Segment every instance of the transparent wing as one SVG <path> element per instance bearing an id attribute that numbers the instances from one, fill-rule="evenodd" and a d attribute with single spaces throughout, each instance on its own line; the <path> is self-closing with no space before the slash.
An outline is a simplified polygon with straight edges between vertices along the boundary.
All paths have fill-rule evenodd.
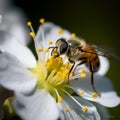
<path id="1" fill-rule="evenodd" d="M 102 45 L 99 45 L 91 44 L 92 46 L 96 51 L 98 55 L 103 56 L 116 61 L 120 62 L 120 56 L 113 52 L 113 51 Z"/>

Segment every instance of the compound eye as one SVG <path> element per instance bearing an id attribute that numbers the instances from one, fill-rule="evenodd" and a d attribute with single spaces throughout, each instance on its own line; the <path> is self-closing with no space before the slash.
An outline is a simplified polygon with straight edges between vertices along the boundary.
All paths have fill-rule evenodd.
<path id="1" fill-rule="evenodd" d="M 67 51 L 68 47 L 68 43 L 65 41 L 63 42 L 62 40 L 62 42 L 59 49 L 61 55 L 62 54 L 63 54 Z"/>

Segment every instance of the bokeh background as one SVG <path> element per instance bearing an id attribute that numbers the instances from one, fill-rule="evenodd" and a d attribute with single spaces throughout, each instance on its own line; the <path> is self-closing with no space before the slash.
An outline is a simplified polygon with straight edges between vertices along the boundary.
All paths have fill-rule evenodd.
<path id="1" fill-rule="evenodd" d="M 67 29 L 72 32 L 74 32 L 79 36 L 86 39 L 86 40 L 94 43 L 98 43 L 102 44 L 112 51 L 120 56 L 120 5 L 119 0 L 111 0 L 107 1 L 107 0 L 102 1 L 98 0 L 47 0 L 25 0 L 14 0 L 14 4 L 23 9 L 23 10 L 27 16 L 27 19 L 33 22 L 34 27 L 36 31 L 39 25 L 39 22 L 38 22 L 40 18 L 44 18 L 48 21 L 51 21 Z M 120 63 L 115 61 L 110 61 L 111 64 L 109 72 L 107 73 L 107 77 L 109 77 L 113 83 L 114 87 L 120 97 Z M 120 106 L 117 107 L 108 109 L 110 112 L 110 120 L 120 120 Z"/>

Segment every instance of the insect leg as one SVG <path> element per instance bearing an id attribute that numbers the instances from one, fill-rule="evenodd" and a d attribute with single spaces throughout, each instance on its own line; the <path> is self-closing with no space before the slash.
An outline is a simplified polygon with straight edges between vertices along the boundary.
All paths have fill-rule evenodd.
<path id="1" fill-rule="evenodd" d="M 69 83 L 69 80 L 70 74 L 73 69 L 75 65 L 75 61 L 74 61 L 70 59 L 68 59 L 71 64 L 72 62 L 72 66 L 69 71 L 68 76 L 67 82 Z"/>
<path id="2" fill-rule="evenodd" d="M 94 91 L 95 92 L 100 96 L 101 96 L 97 91 L 95 88 L 94 83 L 94 71 L 93 66 L 90 61 L 89 63 L 91 75 L 91 84 Z"/>

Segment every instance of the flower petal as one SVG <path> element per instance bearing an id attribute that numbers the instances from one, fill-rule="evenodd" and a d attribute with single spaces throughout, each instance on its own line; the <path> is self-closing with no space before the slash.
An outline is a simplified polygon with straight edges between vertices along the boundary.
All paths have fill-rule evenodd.
<path id="1" fill-rule="evenodd" d="M 2 24 L 0 24 L 0 30 L 4 30 L 10 33 L 15 36 L 17 40 L 23 44 L 25 44 L 26 45 L 29 41 L 28 42 L 29 36 L 27 33 L 28 31 L 28 27 L 26 25 L 26 17 L 24 13 L 21 9 L 17 7 L 12 4 L 12 0 L 0 0 L 0 14 L 2 14 Z"/>
<path id="2" fill-rule="evenodd" d="M 79 97 L 74 97 L 77 101 L 78 102 L 83 106 L 85 106 L 89 109 L 88 110 L 87 112 L 83 112 L 79 105 L 77 103 L 67 96 L 66 96 L 63 103 L 63 110 L 61 112 L 61 116 L 62 120 L 72 120 L 70 119 L 75 120 L 101 120 L 98 112 L 97 111 L 96 107 L 92 104 L 83 99 Z M 69 110 L 66 110 L 67 109 Z"/>
<path id="3" fill-rule="evenodd" d="M 21 44 L 17 41 L 15 37 L 7 32 L 3 31 L 0 31 L 0 48 L 9 52 L 18 58 L 21 62 L 22 63 L 28 68 L 34 67 L 36 65 L 36 61 L 34 56 L 30 50 L 25 46 Z"/>
<path id="4" fill-rule="evenodd" d="M 63 29 L 64 33 L 63 31 L 63 34 L 58 34 L 58 30 L 63 28 L 61 28 L 61 27 L 54 24 L 50 22 L 48 22 L 44 23 L 42 26 L 41 24 L 36 35 L 35 41 L 36 41 L 39 46 L 37 47 L 48 48 L 48 45 L 50 45 L 45 43 L 47 43 L 51 40 L 55 43 L 57 39 L 62 38 L 60 37 L 66 38 L 70 38 L 70 32 L 66 30 Z"/>
<path id="5" fill-rule="evenodd" d="M 95 104 L 95 105 L 97 109 L 99 114 L 100 114 L 101 120 L 110 120 L 110 115 L 107 108 L 102 106 L 99 104 Z"/>
<path id="6" fill-rule="evenodd" d="M 0 0 L 0 14 L 6 11 L 6 9 L 10 7 L 11 3 L 11 0 Z"/>
<path id="7" fill-rule="evenodd" d="M 102 76 L 104 76 L 107 72 L 108 71 L 110 64 L 109 66 L 109 62 L 107 58 L 100 56 L 99 55 L 100 63 L 100 67 L 98 71 L 99 72 L 94 73 Z"/>
<path id="8" fill-rule="evenodd" d="M 90 95 L 95 91 L 92 89 L 91 82 L 89 75 L 86 75 L 89 76 L 86 78 L 82 78 L 78 80 L 76 80 L 70 81 L 70 84 L 79 95 L 80 95 L 80 91 L 83 90 L 85 91 L 85 94 L 82 95 L 82 97 L 89 100 L 94 101 L 98 103 L 107 107 L 112 107 L 116 106 L 120 104 L 120 99 L 117 95 L 113 88 L 112 83 L 105 77 L 97 76 L 97 74 L 94 78 L 94 85 L 97 91 L 97 92 L 101 94 L 101 96 L 96 98 L 94 98 Z"/>
<path id="9" fill-rule="evenodd" d="M 33 91 L 34 87 L 35 89 L 36 83 L 36 79 L 32 74 L 31 72 L 26 69 L 26 67 L 17 60 L 16 57 L 12 56 L 12 54 L 8 54 L 10 53 L 3 51 L 5 52 L 0 51 L 0 85 L 6 88 L 7 89 L 15 91 L 18 91 L 24 93 L 29 94 L 29 92 Z"/>
<path id="10" fill-rule="evenodd" d="M 17 93 L 15 95 L 15 99 L 13 104 L 16 111 L 21 118 L 25 120 L 57 120 L 58 116 L 59 118 L 59 113 L 58 108 L 56 104 L 56 102 L 52 96 L 48 93 L 44 91 L 40 90 L 36 90 L 38 91 L 34 91 L 36 92 L 30 96 L 24 96 L 23 94 Z"/>

